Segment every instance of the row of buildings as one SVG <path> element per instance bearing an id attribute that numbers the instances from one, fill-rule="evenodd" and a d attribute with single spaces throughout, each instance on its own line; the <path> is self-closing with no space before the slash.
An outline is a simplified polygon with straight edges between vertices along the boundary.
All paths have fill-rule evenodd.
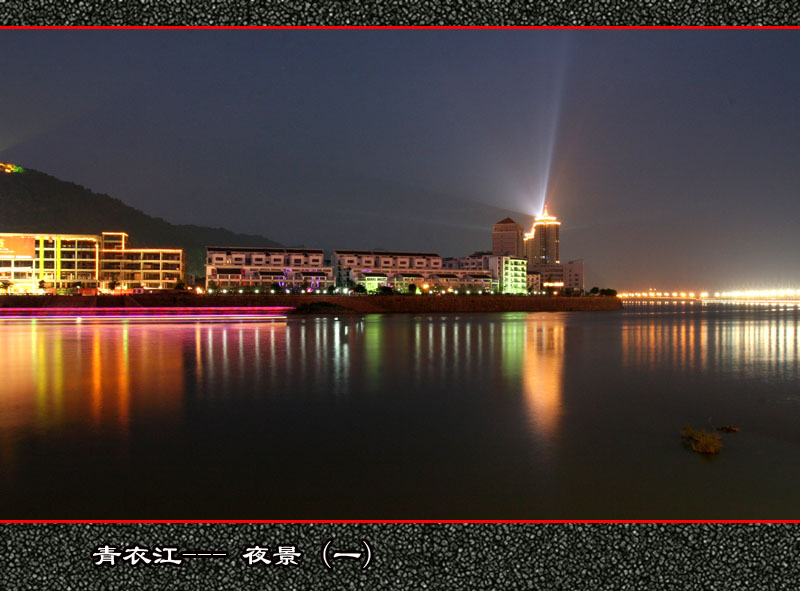
<path id="1" fill-rule="evenodd" d="M 574 260 L 564 263 L 560 261 L 560 220 L 548 214 L 546 207 L 543 214 L 535 218 L 531 232 L 524 233 L 522 226 L 508 217 L 493 226 L 492 251 L 474 253 L 468 256 L 444 258 L 433 252 L 358 250 L 334 250 L 330 261 L 326 261 L 322 250 L 282 248 L 207 247 L 206 289 L 232 290 L 238 288 L 326 290 L 336 287 L 350 289 L 360 284 L 370 293 L 385 286 L 397 291 L 440 291 L 476 293 L 487 292 L 508 294 L 553 293 L 583 290 L 583 260 Z"/>
<path id="2" fill-rule="evenodd" d="M 387 287 L 396 291 L 492 293 L 519 294 L 583 290 L 583 261 L 559 262 L 559 221 L 545 210 L 544 214 L 536 218 L 531 233 L 524 234 L 521 226 L 508 217 L 493 225 L 492 252 L 476 252 L 469 256 L 445 258 L 434 252 L 363 250 L 334 250 L 329 261 L 321 249 L 207 246 L 205 266 L 205 288 L 212 290 L 235 290 L 242 289 L 327 291 L 337 288 L 348 290 L 360 285 L 369 293 Z M 0 289 L 13 293 L 59 292 L 78 288 L 103 291 L 176 289 L 183 286 L 185 275 L 185 256 L 183 250 L 174 248 L 143 248 L 131 246 L 128 234 L 121 232 L 104 232 L 99 235 L 50 234 L 32 233 L 0 234 Z"/>
<path id="3" fill-rule="evenodd" d="M 526 293 L 528 288 L 526 267 L 504 256 L 488 257 L 486 268 L 452 269 L 445 266 L 448 260 L 433 252 L 358 250 L 334 250 L 328 265 L 321 250 L 285 248 L 207 247 L 206 289 L 232 289 L 241 288 L 326 290 L 337 287 L 351 289 L 360 284 L 368 292 L 374 292 L 384 286 L 397 291 L 453 291 L 509 293 Z"/>
<path id="4" fill-rule="evenodd" d="M 12 293 L 33 293 L 82 289 L 111 291 L 117 288 L 135 288 L 153 290 L 176 288 L 183 283 L 185 272 L 184 254 L 182 249 L 168 248 L 134 248 L 130 246 L 128 234 L 123 232 L 104 232 L 99 235 L 79 234 L 0 233 L 0 289 Z"/>

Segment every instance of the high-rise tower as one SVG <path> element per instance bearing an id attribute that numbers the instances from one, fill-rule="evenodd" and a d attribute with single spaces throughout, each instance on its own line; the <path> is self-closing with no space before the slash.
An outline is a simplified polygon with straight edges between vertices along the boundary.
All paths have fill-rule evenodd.
<path id="1" fill-rule="evenodd" d="M 531 232 L 524 235 L 524 246 L 525 256 L 531 264 L 560 264 L 559 242 L 560 222 L 555 216 L 549 216 L 546 204 L 542 216 L 536 216 Z"/>
<path id="2" fill-rule="evenodd" d="M 510 218 L 506 218 L 493 225 L 492 242 L 492 255 L 508 255 L 514 257 L 524 257 L 523 229 L 521 225 Z"/>

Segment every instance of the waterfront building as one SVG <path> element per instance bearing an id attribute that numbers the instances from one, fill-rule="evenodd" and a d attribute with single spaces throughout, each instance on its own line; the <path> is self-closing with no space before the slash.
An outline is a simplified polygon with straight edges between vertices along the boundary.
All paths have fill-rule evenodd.
<path id="1" fill-rule="evenodd" d="M 479 293 L 483 292 L 490 293 L 497 293 L 499 290 L 499 280 L 495 278 L 488 272 L 482 273 L 472 271 L 464 276 L 463 288 L 470 293 Z"/>
<path id="2" fill-rule="evenodd" d="M 128 242 L 129 234 L 122 232 L 102 232 L 99 267 L 99 279 L 100 287 L 108 290 L 141 288 L 146 289 L 157 289 L 176 288 L 184 276 L 184 255 L 182 249 L 142 248 L 131 247 Z"/>
<path id="3" fill-rule="evenodd" d="M 385 285 L 395 288 L 395 284 L 401 282 L 405 283 L 410 274 L 415 275 L 422 274 L 425 278 L 442 270 L 442 257 L 435 253 L 429 252 L 397 251 L 367 250 L 346 250 L 338 249 L 333 251 L 332 264 L 337 285 L 344 287 L 353 284 L 363 283 L 366 276 L 380 274 L 385 276 L 385 281 L 379 285 Z M 412 282 L 416 283 L 418 278 L 414 277 Z"/>
<path id="4" fill-rule="evenodd" d="M 471 255 L 463 257 L 450 257 L 443 259 L 443 267 L 449 269 L 465 269 L 484 270 L 488 269 L 488 258 L 493 254 L 490 252 L 476 252 Z"/>
<path id="5" fill-rule="evenodd" d="M 528 270 L 526 274 L 527 280 L 527 290 L 529 294 L 538 294 L 542 289 L 542 277 L 541 273 L 534 271 Z"/>
<path id="6" fill-rule="evenodd" d="M 122 232 L 105 232 L 100 235 L 82 234 L 0 233 L 0 286 L 8 293 L 45 293 L 84 288 L 108 291 L 117 288 L 165 289 L 178 287 L 184 273 L 184 258 L 182 249 L 131 248 L 127 242 L 129 236 Z"/>
<path id="7" fill-rule="evenodd" d="M 549 215 L 545 205 L 542 215 L 535 218 L 531 232 L 524 235 L 524 255 L 531 264 L 538 264 L 556 265 L 560 263 L 560 221 L 554 216 Z"/>
<path id="8" fill-rule="evenodd" d="M 582 291 L 584 288 L 584 263 L 582 259 L 578 259 L 569 261 L 563 264 L 528 264 L 528 272 L 538 272 L 541 276 L 541 283 L 543 288 L 559 288 L 558 291 L 565 289 L 578 290 Z"/>
<path id="9" fill-rule="evenodd" d="M 430 285 L 426 279 L 425 275 L 421 273 L 396 273 L 393 276 L 392 288 L 399 292 L 408 292 L 411 285 L 415 285 L 416 291 L 423 291 L 426 284 Z"/>
<path id="10" fill-rule="evenodd" d="M 440 282 L 449 289 L 458 290 L 459 293 L 479 293 L 484 292 L 491 293 L 495 293 L 499 292 L 499 280 L 491 275 L 488 269 L 482 271 L 478 269 L 471 269 L 449 269 L 443 274 L 438 275 L 444 279 Z"/>
<path id="11" fill-rule="evenodd" d="M 498 281 L 498 289 L 501 294 L 527 294 L 527 260 L 519 257 L 503 256 L 492 256 L 488 258 L 488 267 L 492 274 Z"/>
<path id="12" fill-rule="evenodd" d="M 206 256 L 206 288 L 228 289 L 241 287 L 295 289 L 324 290 L 334 285 L 333 267 L 324 265 L 324 252 L 318 249 L 254 247 L 234 247 L 208 246 Z"/>
<path id="13" fill-rule="evenodd" d="M 525 255 L 524 250 L 524 232 L 522 226 L 509 217 L 493 224 L 492 240 L 492 255 L 506 255 L 514 257 L 522 257 Z"/>

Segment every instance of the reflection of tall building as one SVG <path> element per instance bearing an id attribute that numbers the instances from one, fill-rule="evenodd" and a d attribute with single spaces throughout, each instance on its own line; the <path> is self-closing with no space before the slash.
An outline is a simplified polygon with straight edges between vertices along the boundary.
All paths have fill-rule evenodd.
<path id="1" fill-rule="evenodd" d="M 523 243 L 523 230 L 522 226 L 508 217 L 493 225 L 492 242 L 492 255 L 506 255 L 514 257 L 520 257 L 524 256 Z"/>
<path id="2" fill-rule="evenodd" d="M 557 431 L 562 411 L 565 327 L 563 319 L 554 321 L 545 321 L 529 320 L 525 326 L 525 334 L 523 372 L 523 382 L 524 394 L 531 420 L 539 434 L 549 438 Z"/>
<path id="3" fill-rule="evenodd" d="M 559 240 L 560 226 L 561 222 L 554 216 L 549 216 L 546 205 L 541 216 L 536 216 L 531 232 L 524 235 L 524 246 L 525 256 L 531 264 L 560 264 Z"/>

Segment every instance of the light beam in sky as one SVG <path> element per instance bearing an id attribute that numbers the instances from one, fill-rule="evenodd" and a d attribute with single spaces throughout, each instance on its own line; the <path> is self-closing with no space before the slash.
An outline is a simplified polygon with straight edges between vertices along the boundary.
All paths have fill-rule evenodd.
<path id="1" fill-rule="evenodd" d="M 533 202 L 532 207 L 536 208 L 531 213 L 535 215 L 541 215 L 547 198 L 551 170 L 558 137 L 558 133 L 568 60 L 568 52 L 569 46 L 567 37 L 562 37 L 554 59 L 552 76 L 551 93 L 548 106 L 540 111 L 540 116 L 545 118 L 541 123 L 540 128 L 543 132 L 539 149 L 538 160 L 533 163 L 534 168 L 538 168 L 538 186 L 534 187 Z"/>
<path id="2" fill-rule="evenodd" d="M 510 197 L 513 201 L 513 209 L 527 213 L 532 216 L 541 215 L 548 196 L 550 177 L 558 142 L 558 134 L 571 44 L 568 35 L 561 35 L 549 45 L 540 58 L 541 62 L 534 75 L 541 77 L 540 91 L 531 99 L 529 132 L 531 136 L 525 149 L 524 159 L 517 169 L 508 171 L 509 177 L 514 186 L 510 188 Z"/>

